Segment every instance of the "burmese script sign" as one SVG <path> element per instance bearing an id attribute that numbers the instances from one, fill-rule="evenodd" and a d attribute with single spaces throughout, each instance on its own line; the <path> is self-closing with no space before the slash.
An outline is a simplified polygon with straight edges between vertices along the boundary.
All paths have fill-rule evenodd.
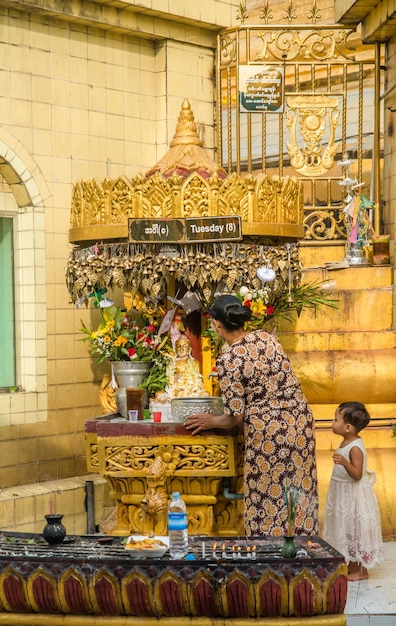
<path id="1" fill-rule="evenodd" d="M 162 243 L 182 243 L 226 241 L 242 240 L 240 216 L 224 216 L 219 217 L 154 219 L 129 219 L 129 241 L 133 242 Z"/>
<path id="2" fill-rule="evenodd" d="M 239 99 L 241 112 L 274 112 L 279 113 L 283 112 L 284 104 L 284 68 L 276 65 L 253 66 L 251 65 L 241 65 L 239 68 Z"/>

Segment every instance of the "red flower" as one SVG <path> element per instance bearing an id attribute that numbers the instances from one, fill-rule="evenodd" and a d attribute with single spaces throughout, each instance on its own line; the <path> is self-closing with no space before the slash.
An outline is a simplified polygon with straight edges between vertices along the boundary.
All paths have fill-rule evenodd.
<path id="1" fill-rule="evenodd" d="M 252 303 L 252 300 L 250 299 L 244 301 L 244 306 L 245 306 L 250 308 Z"/>
<path id="2" fill-rule="evenodd" d="M 275 310 L 274 306 L 270 305 L 266 307 L 266 313 L 267 315 L 271 315 L 273 314 Z"/>
<path id="3" fill-rule="evenodd" d="M 151 324 L 150 323 L 147 327 L 147 331 L 150 332 L 154 332 L 155 330 L 155 326 Z"/>
<path id="4" fill-rule="evenodd" d="M 130 358 L 132 358 L 137 352 L 135 348 L 131 347 L 132 348 L 128 348 L 127 350 Z"/>
<path id="5" fill-rule="evenodd" d="M 153 343 L 153 339 L 149 337 L 146 337 L 145 341 L 146 345 L 149 345 Z"/>

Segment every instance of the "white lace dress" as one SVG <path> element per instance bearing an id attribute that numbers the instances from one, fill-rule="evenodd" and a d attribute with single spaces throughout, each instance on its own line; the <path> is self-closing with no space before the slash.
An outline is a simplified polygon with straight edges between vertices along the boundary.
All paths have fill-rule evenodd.
<path id="1" fill-rule="evenodd" d="M 363 475 L 360 481 L 353 480 L 342 465 L 334 465 L 326 502 L 323 532 L 323 539 L 343 555 L 347 563 L 352 562 L 358 562 L 368 570 L 382 561 L 382 537 L 380 515 L 377 498 L 373 488 L 375 477 L 374 472 L 367 472 L 367 455 L 363 441 L 359 437 L 346 446 L 337 448 L 337 453 L 343 456 L 348 460 L 352 448 L 356 446 L 362 450 L 363 456 Z"/>

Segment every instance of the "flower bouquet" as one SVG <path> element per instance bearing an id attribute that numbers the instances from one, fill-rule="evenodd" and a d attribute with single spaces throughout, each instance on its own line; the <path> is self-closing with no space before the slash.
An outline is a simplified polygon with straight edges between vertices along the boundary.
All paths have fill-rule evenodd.
<path id="1" fill-rule="evenodd" d="M 92 331 L 82 322 L 81 331 L 86 335 L 82 340 L 89 343 L 92 355 L 98 357 L 97 364 L 101 363 L 107 358 L 110 362 L 133 361 L 153 362 L 149 374 L 142 386 L 151 395 L 158 391 L 164 390 L 167 383 L 166 366 L 172 350 L 169 334 L 158 335 L 158 324 L 154 319 L 149 320 L 139 311 L 134 310 L 126 312 L 113 305 L 105 307 L 101 306 L 101 299 L 96 294 L 96 302 L 101 315 L 101 321 L 97 329 Z"/>
<path id="2" fill-rule="evenodd" d="M 312 283 L 306 283 L 291 288 L 290 290 L 285 290 L 276 295 L 268 285 L 260 289 L 250 289 L 243 285 L 236 294 L 243 305 L 249 307 L 252 312 L 252 320 L 247 324 L 247 328 L 254 329 L 265 327 L 271 320 L 292 320 L 295 311 L 298 317 L 303 309 L 310 309 L 316 312 L 320 310 L 324 307 L 337 308 L 338 304 L 337 300 L 331 298 L 319 285 Z"/>

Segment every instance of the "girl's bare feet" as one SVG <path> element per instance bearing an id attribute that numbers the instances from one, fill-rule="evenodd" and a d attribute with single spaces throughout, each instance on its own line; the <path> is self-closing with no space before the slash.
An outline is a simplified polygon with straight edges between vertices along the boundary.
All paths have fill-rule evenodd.
<path id="1" fill-rule="evenodd" d="M 350 563 L 348 566 L 348 575 L 347 577 L 348 581 L 358 581 L 368 579 L 368 574 L 367 569 L 363 567 L 360 563 Z"/>

